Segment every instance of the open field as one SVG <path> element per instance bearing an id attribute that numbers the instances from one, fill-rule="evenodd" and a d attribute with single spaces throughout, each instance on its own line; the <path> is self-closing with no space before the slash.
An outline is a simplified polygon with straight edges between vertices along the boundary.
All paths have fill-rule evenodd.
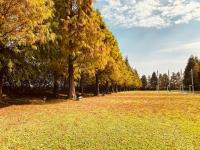
<path id="1" fill-rule="evenodd" d="M 64 149 L 93 149 L 97 150 L 110 149 L 187 149 L 200 149 L 200 95 L 187 95 L 176 93 L 172 93 L 162 92 L 158 94 L 157 92 L 128 92 L 124 93 L 114 94 L 103 97 L 98 97 L 88 98 L 81 101 L 61 101 L 57 103 L 36 105 L 29 105 L 11 106 L 0 109 L 0 149 L 24 149 L 22 150 L 31 149 Z"/>

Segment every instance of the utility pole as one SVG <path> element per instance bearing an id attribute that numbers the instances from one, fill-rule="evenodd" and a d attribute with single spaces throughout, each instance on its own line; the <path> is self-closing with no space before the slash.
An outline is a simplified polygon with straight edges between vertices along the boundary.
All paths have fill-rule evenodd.
<path id="1" fill-rule="evenodd" d="M 157 90 L 159 93 L 160 87 L 159 86 L 160 82 L 159 77 L 159 73 L 157 69 Z"/>
<path id="2" fill-rule="evenodd" d="M 180 91 L 183 92 L 184 92 L 183 77 L 184 79 L 182 70 L 181 68 L 180 75 Z"/>

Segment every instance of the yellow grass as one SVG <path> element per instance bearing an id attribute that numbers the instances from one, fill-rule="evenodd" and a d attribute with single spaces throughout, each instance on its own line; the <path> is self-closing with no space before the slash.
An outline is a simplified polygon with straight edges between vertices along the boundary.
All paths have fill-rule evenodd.
<path id="1" fill-rule="evenodd" d="M 96 97 L 83 99 L 82 101 L 61 101 L 57 103 L 36 105 L 31 105 L 11 106 L 0 109 L 0 149 L 65 149 L 136 149 L 200 149 L 200 95 L 160 92 L 128 92 L 124 93 L 114 94 L 102 97 Z"/>

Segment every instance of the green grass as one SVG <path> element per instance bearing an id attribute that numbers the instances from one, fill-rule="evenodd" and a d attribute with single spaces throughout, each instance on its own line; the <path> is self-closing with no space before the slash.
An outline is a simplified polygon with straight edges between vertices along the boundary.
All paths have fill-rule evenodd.
<path id="1" fill-rule="evenodd" d="M 70 101 L 48 104 L 34 105 L 11 106 L 0 109 L 0 149 L 21 149 L 25 150 L 32 149 L 54 149 L 71 149 L 92 149 L 96 150 L 113 149 L 153 149 L 157 150 L 162 149 L 181 149 L 179 150 L 186 149 L 191 150 L 196 149 L 200 149 L 200 95 L 194 95 L 162 92 L 158 94 L 157 92 L 126 92 L 128 93 L 113 94 L 108 96 L 88 98 L 78 102 L 76 101 Z"/>

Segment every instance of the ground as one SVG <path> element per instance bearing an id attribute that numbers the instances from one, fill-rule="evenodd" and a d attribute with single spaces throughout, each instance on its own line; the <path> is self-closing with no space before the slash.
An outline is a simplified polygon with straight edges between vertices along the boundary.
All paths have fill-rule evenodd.
<path id="1" fill-rule="evenodd" d="M 200 149 L 200 95 L 186 94 L 175 92 L 171 93 L 163 92 L 127 92 L 125 93 L 114 94 L 102 97 L 95 97 L 83 99 L 82 101 L 60 101 L 56 103 L 20 105 L 11 106 L 0 108 L 0 149 L 21 149 L 25 150 L 32 149 L 54 149 L 71 149 L 103 150 L 106 149 L 153 149 L 157 150 L 162 149 L 186 149 L 191 150 L 196 149 Z"/>

